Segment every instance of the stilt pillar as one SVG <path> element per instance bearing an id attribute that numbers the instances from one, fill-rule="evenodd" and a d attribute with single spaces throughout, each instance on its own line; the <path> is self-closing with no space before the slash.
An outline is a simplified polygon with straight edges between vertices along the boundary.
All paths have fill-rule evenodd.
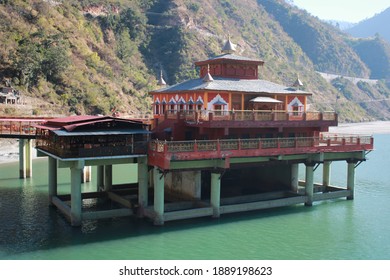
<path id="1" fill-rule="evenodd" d="M 348 161 L 347 176 L 347 190 L 351 191 L 351 194 L 348 196 L 347 197 L 348 200 L 353 200 L 354 198 L 354 194 L 355 176 L 355 161 Z"/>
<path id="2" fill-rule="evenodd" d="M 112 165 L 105 165 L 104 168 L 104 190 L 106 191 L 110 191 L 112 188 Z"/>
<path id="3" fill-rule="evenodd" d="M 148 206 L 148 179 L 149 173 L 148 175 L 147 159 L 145 158 L 138 158 L 138 197 L 139 211 L 138 213 L 139 217 L 142 217 L 144 208 Z"/>
<path id="4" fill-rule="evenodd" d="M 306 199 L 305 206 L 312 206 L 313 202 L 314 182 L 314 164 L 312 163 L 306 163 L 306 171 L 305 178 L 306 182 L 305 191 Z"/>
<path id="5" fill-rule="evenodd" d="M 164 223 L 164 175 L 159 171 L 157 167 L 154 167 L 153 173 L 154 181 L 154 210 L 155 214 L 154 223 L 156 225 L 163 225 Z"/>
<path id="6" fill-rule="evenodd" d="M 27 139 L 19 139 L 19 177 L 23 179 L 26 178 L 30 178 L 32 175 L 32 154 L 31 156 L 32 151 L 32 147 L 31 140 Z"/>
<path id="7" fill-rule="evenodd" d="M 104 189 L 104 167 L 103 165 L 99 165 L 98 167 L 97 165 L 97 191 L 100 191 Z"/>
<path id="8" fill-rule="evenodd" d="M 210 199 L 211 205 L 213 209 L 213 217 L 217 218 L 218 217 L 220 216 L 220 188 L 221 174 L 217 173 L 211 173 L 211 195 Z"/>
<path id="9" fill-rule="evenodd" d="M 32 176 L 32 141 L 31 139 L 27 139 L 26 141 L 25 150 L 26 168 L 26 176 L 27 178 L 31 178 Z"/>
<path id="10" fill-rule="evenodd" d="M 20 178 L 26 178 L 26 167 L 25 150 L 25 139 L 19 139 L 19 170 Z"/>
<path id="11" fill-rule="evenodd" d="M 92 181 L 91 180 L 91 166 L 85 166 L 82 171 L 81 182 L 83 183 Z"/>
<path id="12" fill-rule="evenodd" d="M 81 225 L 82 217 L 82 206 L 81 183 L 81 176 L 84 163 L 83 161 L 78 161 L 73 164 L 75 165 L 70 168 L 71 172 L 71 225 L 74 226 L 79 226 Z"/>
<path id="13" fill-rule="evenodd" d="M 331 162 L 329 161 L 325 161 L 323 164 L 323 186 L 325 187 L 329 187 L 330 185 L 330 178 L 331 166 Z"/>
<path id="14" fill-rule="evenodd" d="M 299 169 L 299 165 L 297 164 L 292 164 L 291 167 L 291 190 L 295 193 L 299 192 L 298 191 L 298 185 L 299 177 L 298 179 Z"/>
<path id="15" fill-rule="evenodd" d="M 201 198 L 201 180 L 202 176 L 201 175 L 201 171 L 195 171 L 195 177 L 194 179 L 195 183 L 194 196 L 195 198 L 200 200 Z"/>
<path id="16" fill-rule="evenodd" d="M 49 192 L 49 201 L 51 205 L 52 203 L 52 198 L 56 196 L 57 196 L 57 160 L 54 158 L 49 156 L 48 159 L 48 163 L 49 189 L 48 194 Z"/>

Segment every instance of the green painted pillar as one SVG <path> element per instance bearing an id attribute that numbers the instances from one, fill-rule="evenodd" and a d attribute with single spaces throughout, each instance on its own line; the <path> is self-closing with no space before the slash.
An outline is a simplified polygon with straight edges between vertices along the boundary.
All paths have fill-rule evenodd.
<path id="1" fill-rule="evenodd" d="M 329 187 L 330 185 L 330 178 L 331 166 L 331 162 L 329 161 L 325 161 L 323 164 L 323 186 L 325 187 Z"/>
<path id="2" fill-rule="evenodd" d="M 105 165 L 104 168 L 104 191 L 110 191 L 112 188 L 112 165 Z"/>
<path id="3" fill-rule="evenodd" d="M 213 209 L 213 217 L 215 217 L 216 218 L 220 216 L 220 190 L 221 182 L 220 184 L 221 178 L 220 180 L 221 174 L 217 173 L 211 173 L 211 195 L 210 199 L 211 205 Z"/>
<path id="4" fill-rule="evenodd" d="M 201 197 L 201 171 L 199 170 L 200 171 L 195 171 L 194 178 L 194 198 L 199 199 L 200 201 Z"/>
<path id="5" fill-rule="evenodd" d="M 70 168 L 71 172 L 71 225 L 74 226 L 80 226 L 82 221 L 82 205 L 81 182 L 81 177 L 83 166 L 84 161 L 78 161 L 73 163 L 75 165 Z"/>
<path id="6" fill-rule="evenodd" d="M 85 166 L 82 171 L 82 174 L 81 179 L 82 183 L 89 182 L 91 181 L 91 166 Z"/>
<path id="7" fill-rule="evenodd" d="M 143 212 L 144 208 L 148 206 L 148 179 L 149 175 L 148 172 L 147 159 L 145 158 L 138 158 L 138 198 L 139 210 L 138 214 L 141 218 L 143 216 Z"/>
<path id="8" fill-rule="evenodd" d="M 154 209 L 155 215 L 154 224 L 157 225 L 163 225 L 164 223 L 164 175 L 159 171 L 157 167 L 154 167 L 153 173 L 154 181 Z"/>
<path id="9" fill-rule="evenodd" d="M 33 140 L 30 139 L 26 140 L 25 150 L 26 168 L 26 176 L 27 178 L 31 178 L 32 176 L 32 141 Z"/>
<path id="10" fill-rule="evenodd" d="M 25 150 L 26 140 L 24 139 L 19 139 L 19 177 L 23 179 L 26 178 L 26 165 Z"/>
<path id="11" fill-rule="evenodd" d="M 307 199 L 306 200 L 305 206 L 312 206 L 313 202 L 314 182 L 314 164 L 312 163 L 306 163 L 306 168 L 305 181 L 306 179 L 305 194 Z"/>
<path id="12" fill-rule="evenodd" d="M 102 191 L 104 188 L 104 167 L 103 165 L 99 165 L 98 167 L 97 165 L 97 191 Z"/>
<path id="13" fill-rule="evenodd" d="M 351 194 L 346 198 L 349 200 L 353 200 L 354 198 L 354 194 L 355 176 L 355 162 L 353 161 L 348 161 L 347 174 L 347 189 L 351 191 Z"/>
<path id="14" fill-rule="evenodd" d="M 23 179 L 32 177 L 32 154 L 31 156 L 32 150 L 32 144 L 31 140 L 27 139 L 19 139 L 19 177 Z"/>
<path id="15" fill-rule="evenodd" d="M 51 205 L 52 203 L 52 198 L 56 196 L 57 196 L 57 160 L 54 158 L 49 156 L 48 159 L 48 163 L 49 189 L 49 201 Z"/>
<path id="16" fill-rule="evenodd" d="M 291 167 L 291 190 L 295 193 L 299 192 L 298 191 L 299 175 L 299 165 L 297 164 L 292 164 Z"/>

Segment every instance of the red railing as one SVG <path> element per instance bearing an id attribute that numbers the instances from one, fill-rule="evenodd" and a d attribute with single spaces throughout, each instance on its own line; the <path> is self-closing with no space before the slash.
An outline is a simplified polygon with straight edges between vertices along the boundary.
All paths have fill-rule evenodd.
<path id="1" fill-rule="evenodd" d="M 338 117 L 335 112 L 298 112 L 276 111 L 252 110 L 219 111 L 207 110 L 186 110 L 182 111 L 172 110 L 168 110 L 159 118 L 170 119 L 183 119 L 189 122 L 225 121 L 337 121 Z"/>
<path id="2" fill-rule="evenodd" d="M 275 138 L 269 139 L 265 138 L 251 139 L 236 139 L 188 141 L 164 141 L 154 140 L 150 142 L 148 151 L 150 163 L 159 166 L 168 170 L 170 161 L 210 159 L 223 158 L 265 156 L 326 152 L 343 152 L 373 150 L 373 137 L 369 136 L 330 134 L 326 133 L 316 137 L 286 138 Z"/>
<path id="3" fill-rule="evenodd" d="M 35 136 L 36 132 L 36 128 L 34 126 L 38 124 L 40 124 L 47 120 L 40 118 L 11 118 L 9 117 L 5 118 L 1 118 L 0 116 L 0 136 L 2 135 L 29 136 Z"/>

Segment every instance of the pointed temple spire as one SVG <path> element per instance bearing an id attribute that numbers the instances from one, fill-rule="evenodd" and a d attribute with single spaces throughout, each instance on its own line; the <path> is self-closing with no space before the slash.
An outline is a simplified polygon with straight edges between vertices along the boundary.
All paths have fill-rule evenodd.
<path id="1" fill-rule="evenodd" d="M 300 87 L 304 85 L 303 84 L 301 80 L 299 78 L 299 74 L 297 74 L 297 78 L 293 85 L 293 87 L 295 87 L 299 90 Z"/>
<path id="2" fill-rule="evenodd" d="M 210 82 L 214 81 L 214 80 L 210 73 L 210 67 L 211 66 L 207 65 L 207 72 L 203 79 L 204 82 Z"/>
<path id="3" fill-rule="evenodd" d="M 163 78 L 163 74 L 161 69 L 160 72 L 160 77 L 158 81 L 158 85 L 161 86 L 166 86 L 166 83 L 164 79 Z"/>
<path id="4" fill-rule="evenodd" d="M 222 53 L 229 54 L 231 54 L 235 52 L 236 50 L 236 46 L 231 41 L 231 37 L 229 33 L 228 38 L 228 39 L 225 44 L 222 50 Z"/>

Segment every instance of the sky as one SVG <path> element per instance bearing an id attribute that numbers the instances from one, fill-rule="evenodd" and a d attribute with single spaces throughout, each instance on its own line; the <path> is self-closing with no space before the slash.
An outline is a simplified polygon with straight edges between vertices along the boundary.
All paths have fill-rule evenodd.
<path id="1" fill-rule="evenodd" d="M 311 14 L 325 20 L 332 20 L 345 21 L 353 23 L 356 23 L 360 21 L 371 17 L 383 11 L 390 6 L 390 0 L 294 0 L 290 2 L 292 2 L 297 6 L 302 9 L 304 9 Z"/>

